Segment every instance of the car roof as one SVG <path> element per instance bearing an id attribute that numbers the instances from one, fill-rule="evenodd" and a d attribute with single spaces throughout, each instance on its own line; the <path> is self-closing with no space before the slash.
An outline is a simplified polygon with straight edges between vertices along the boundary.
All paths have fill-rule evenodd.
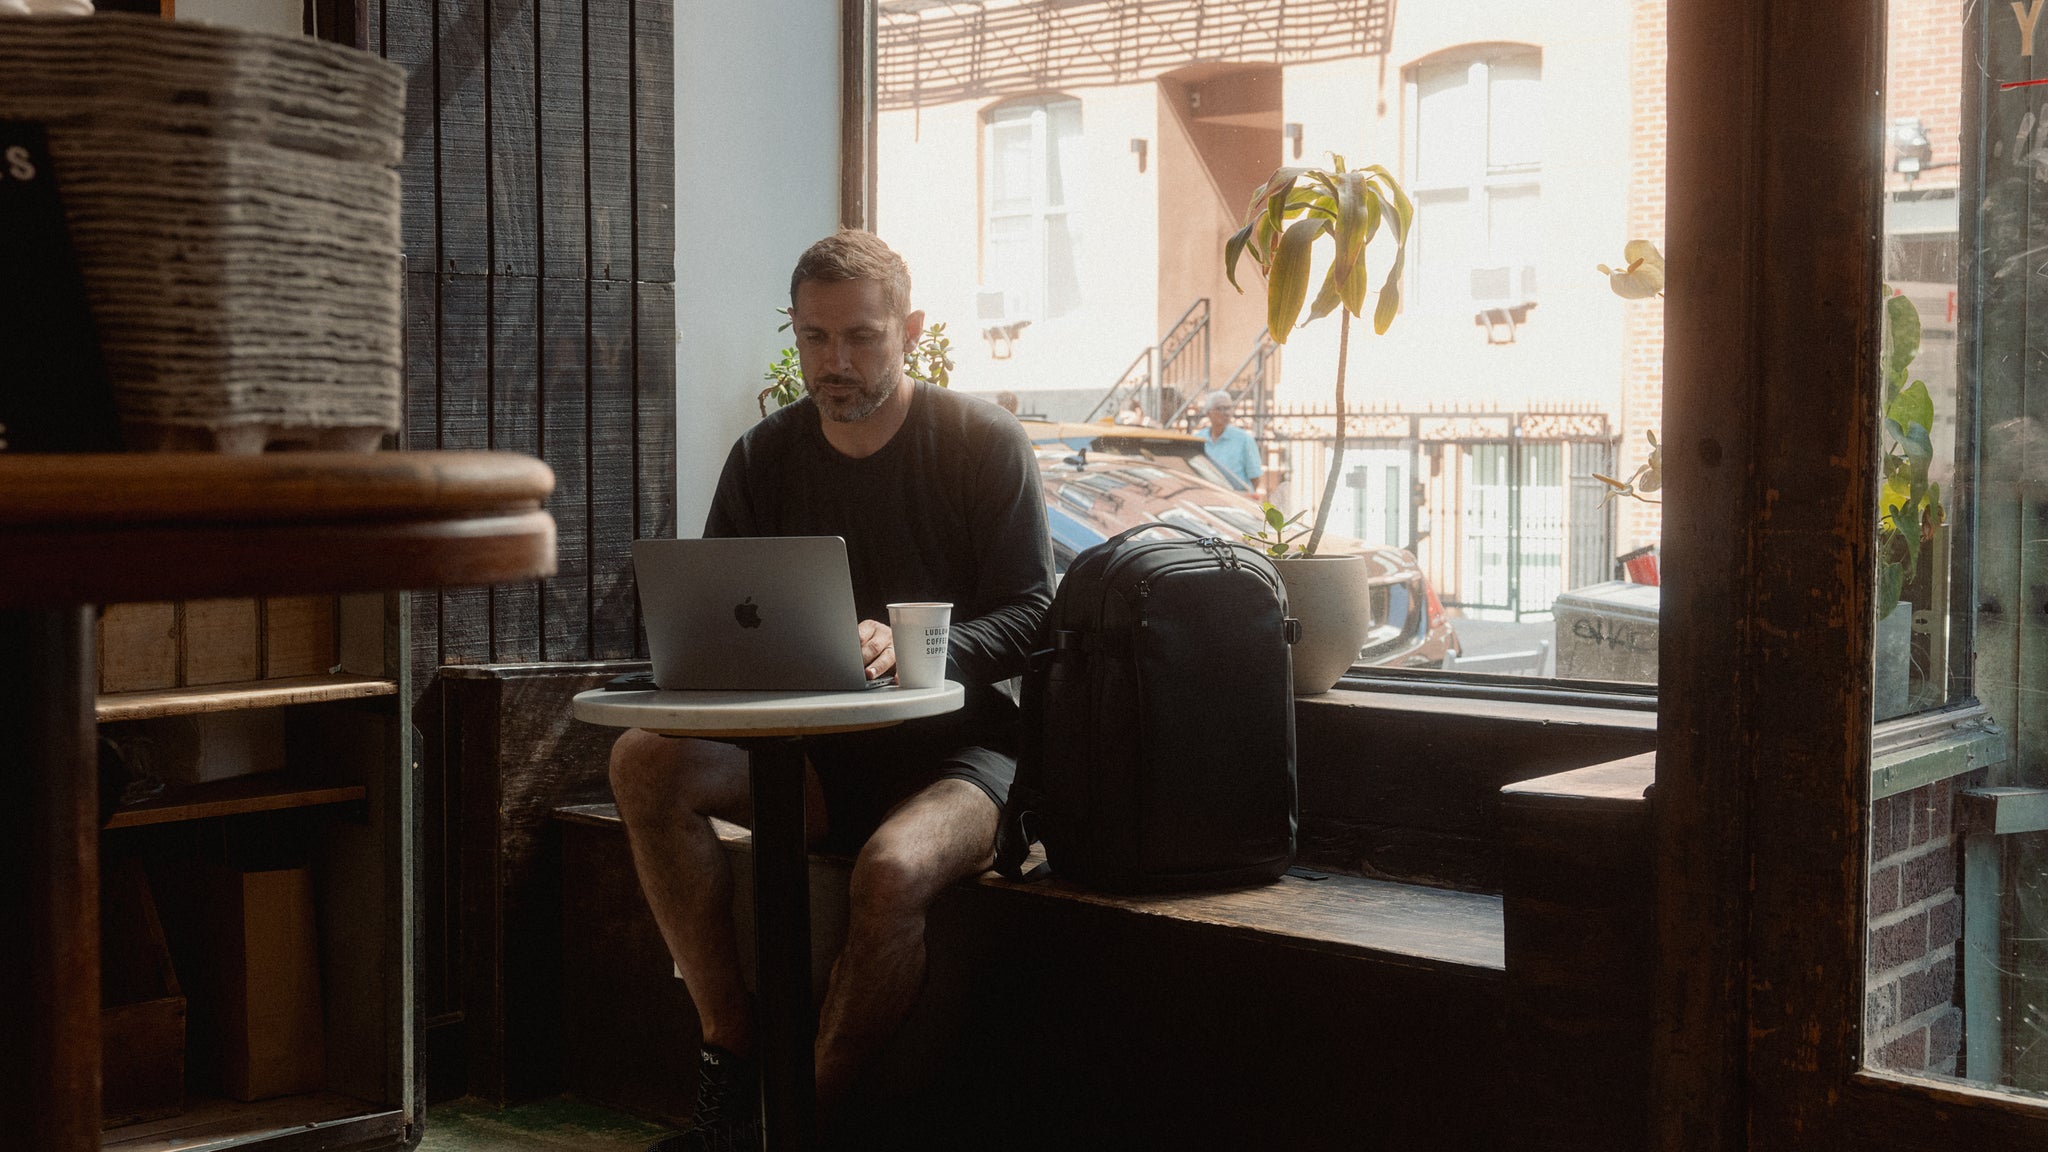
<path id="1" fill-rule="evenodd" d="M 1122 529 L 1157 520 L 1160 510 L 1191 505 L 1203 520 L 1218 519 L 1209 508 L 1224 507 L 1257 518 L 1260 504 L 1241 493 L 1225 489 L 1187 471 L 1162 469 L 1145 458 L 1089 449 L 1083 466 L 1075 467 L 1076 453 L 1054 444 L 1041 443 L 1036 450 L 1042 477 L 1049 488 L 1047 506 L 1055 537 L 1075 549 L 1096 543 Z M 1321 551 L 1332 554 L 1364 554 L 1374 563 L 1373 579 L 1402 578 L 1419 568 L 1412 556 L 1401 548 L 1370 543 L 1336 533 L 1326 533 Z M 1131 488 L 1130 496 L 1098 504 L 1091 500 L 1086 510 L 1061 501 L 1056 490 L 1092 477 L 1116 478 L 1116 489 Z M 1100 485 L 1081 484 L 1102 492 Z"/>
<path id="2" fill-rule="evenodd" d="M 1158 444 L 1185 444 L 1199 447 L 1202 439 L 1194 434 L 1174 429 L 1116 424 L 1106 421 L 1088 423 L 1043 421 L 1026 419 L 1021 421 L 1033 443 L 1063 442 L 1073 447 L 1086 447 L 1090 442 L 1102 440 L 1120 440 Z"/>

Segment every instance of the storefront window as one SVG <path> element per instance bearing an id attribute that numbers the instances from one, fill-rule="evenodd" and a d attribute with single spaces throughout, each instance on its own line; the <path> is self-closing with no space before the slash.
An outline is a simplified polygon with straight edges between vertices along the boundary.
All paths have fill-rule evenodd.
<path id="1" fill-rule="evenodd" d="M 1293 514 L 1321 503 L 1335 456 L 1336 318 L 1269 339 L 1264 286 L 1247 265 L 1235 289 L 1225 277 L 1224 248 L 1256 192 L 1282 165 L 1383 165 L 1407 187 L 1417 211 L 1398 317 L 1383 336 L 1355 323 L 1348 364 L 1348 428 L 1324 546 L 1377 554 L 1375 600 L 1389 613 L 1360 654 L 1360 668 L 1653 683 L 1657 664 L 1660 507 L 1653 456 L 1662 416 L 1662 300 L 1618 297 L 1598 266 L 1618 263 L 1631 239 L 1662 245 L 1665 159 L 1663 0 L 1536 6 L 1514 0 L 1311 0 L 1283 5 L 1167 0 L 994 0 L 971 4 L 885 0 L 879 5 L 875 227 L 911 264 L 918 304 L 954 338 L 954 388 L 988 398 L 1013 392 L 1052 469 L 1086 446 L 1090 461 L 1175 457 L 1174 474 L 1202 478 L 1205 396 L 1230 392 L 1236 422 L 1258 437 L 1263 474 L 1234 493 L 1182 493 L 1054 522 L 1062 556 L 1135 523 L 1226 506 L 1256 526 L 1260 497 Z M 1182 434 L 1175 444 L 1075 428 L 1136 423 Z"/>
<path id="2" fill-rule="evenodd" d="M 2044 281 L 2038 252 L 2048 240 L 2048 205 L 2039 194 L 2048 100 L 2026 6 L 1968 8 L 1951 0 L 1901 0 L 1891 6 L 1885 117 L 1884 274 L 1877 437 L 1882 461 L 1878 502 L 1873 710 L 1879 725 L 1873 754 L 1864 1053 L 1869 1068 L 2048 1092 L 2048 899 L 2048 709 L 2041 706 L 2048 680 L 2048 461 L 2041 357 L 2028 315 Z"/>

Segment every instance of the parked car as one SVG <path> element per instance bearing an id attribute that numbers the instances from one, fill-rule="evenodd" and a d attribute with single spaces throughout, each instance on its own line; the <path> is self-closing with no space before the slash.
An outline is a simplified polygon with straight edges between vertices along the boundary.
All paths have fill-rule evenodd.
<path id="1" fill-rule="evenodd" d="M 1126 455 L 1091 449 L 1070 449 L 1061 443 L 1037 449 L 1057 573 L 1063 574 L 1079 552 L 1131 527 L 1160 521 L 1235 541 L 1262 525 L 1259 506 L 1250 497 L 1204 478 L 1176 457 Z M 1362 663 L 1386 667 L 1439 667 L 1461 650 L 1453 626 L 1414 558 L 1407 551 L 1326 533 L 1322 553 L 1357 553 L 1367 557 L 1375 626 L 1359 656 Z"/>
<path id="2" fill-rule="evenodd" d="M 1064 423 L 1024 420 L 1023 424 L 1035 445 L 1042 447 L 1063 446 L 1072 449 L 1137 457 L 1169 469 L 1188 472 L 1224 488 L 1239 492 L 1250 492 L 1252 488 L 1208 458 L 1200 435 L 1176 430 L 1104 423 Z"/>

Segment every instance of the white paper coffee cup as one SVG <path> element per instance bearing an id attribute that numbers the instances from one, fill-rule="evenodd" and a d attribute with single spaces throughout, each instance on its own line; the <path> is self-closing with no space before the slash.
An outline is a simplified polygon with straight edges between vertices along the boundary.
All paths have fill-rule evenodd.
<path id="1" fill-rule="evenodd" d="M 888 608 L 896 656 L 895 676 L 899 686 L 907 688 L 936 688 L 944 682 L 949 637 L 951 604 L 938 602 L 889 603 Z"/>

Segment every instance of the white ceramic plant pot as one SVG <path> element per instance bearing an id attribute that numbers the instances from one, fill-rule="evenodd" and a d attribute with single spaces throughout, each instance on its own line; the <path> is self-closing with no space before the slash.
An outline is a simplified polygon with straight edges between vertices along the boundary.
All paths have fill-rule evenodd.
<path id="1" fill-rule="evenodd" d="M 1274 562 L 1288 594 L 1289 614 L 1301 621 L 1301 638 L 1292 651 L 1294 693 L 1299 696 L 1327 692 L 1356 661 L 1373 624 L 1370 600 L 1369 567 L 1363 555 L 1337 555 L 1285 559 Z"/>

